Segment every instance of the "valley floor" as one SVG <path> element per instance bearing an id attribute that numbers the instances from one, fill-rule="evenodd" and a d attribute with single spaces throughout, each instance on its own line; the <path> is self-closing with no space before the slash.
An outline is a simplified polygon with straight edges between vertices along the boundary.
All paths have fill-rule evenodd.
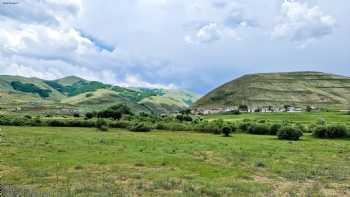
<path id="1" fill-rule="evenodd" d="M 272 122 L 291 121 L 301 123 L 314 123 L 319 120 L 322 119 L 329 123 L 350 124 L 350 115 L 348 115 L 344 112 L 299 112 L 293 113 L 281 112 L 279 113 L 244 113 L 237 115 L 227 115 L 217 114 L 205 116 L 204 115 L 205 119 L 213 120 L 216 119 L 223 119 L 226 121 L 241 121 L 245 119 L 258 120 L 262 120 L 264 119 Z"/>
<path id="2" fill-rule="evenodd" d="M 26 194 L 42 192 L 50 193 L 59 192 L 73 196 L 350 196 L 350 140 L 320 140 L 306 134 L 301 141 L 296 142 L 280 141 L 274 136 L 258 136 L 239 133 L 227 138 L 218 135 L 183 132 L 168 132 L 158 131 L 147 133 L 135 133 L 116 129 L 112 129 L 108 132 L 99 132 L 95 129 L 77 128 L 54 128 L 4 127 L 0 126 L 0 181 L 4 190 Z"/>

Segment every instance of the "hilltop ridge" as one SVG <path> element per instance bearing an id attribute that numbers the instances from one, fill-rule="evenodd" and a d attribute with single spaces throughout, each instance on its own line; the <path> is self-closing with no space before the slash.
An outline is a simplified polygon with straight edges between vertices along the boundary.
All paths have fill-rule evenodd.
<path id="1" fill-rule="evenodd" d="M 269 106 L 274 107 L 282 107 L 285 105 L 290 105 L 299 107 L 312 106 L 320 108 L 333 108 L 340 109 L 349 108 L 350 104 L 350 79 L 349 77 L 326 73 L 311 71 L 303 72 L 291 72 L 269 73 L 264 73 L 248 74 L 226 83 L 211 91 L 200 99 L 193 105 L 193 109 L 201 110 L 222 109 L 237 107 L 241 105 L 245 105 L 251 108 L 257 108 Z"/>
<path id="2" fill-rule="evenodd" d="M 73 76 L 69 76 L 55 80 L 44 80 L 37 78 L 28 78 L 20 76 L 0 75 L 0 111 L 14 111 L 29 112 L 34 111 L 42 113 L 80 112 L 86 112 L 94 110 L 100 110 L 116 104 L 125 104 L 132 108 L 135 113 L 141 112 L 152 113 L 170 113 L 182 110 L 190 106 L 193 102 L 200 97 L 196 94 L 181 90 L 152 89 L 146 88 L 137 88 L 131 89 L 103 83 L 96 81 L 89 81 L 79 77 Z"/>

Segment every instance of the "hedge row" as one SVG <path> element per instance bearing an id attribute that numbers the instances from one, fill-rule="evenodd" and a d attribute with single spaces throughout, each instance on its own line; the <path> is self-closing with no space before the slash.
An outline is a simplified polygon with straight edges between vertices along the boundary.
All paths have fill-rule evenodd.
<path id="1" fill-rule="evenodd" d="M 20 117 L 16 117 L 0 116 L 0 125 L 15 126 L 40 126 L 63 127 L 95 127 L 101 130 L 108 130 L 108 128 L 121 128 L 128 129 L 132 131 L 145 132 L 155 129 L 159 130 L 178 131 L 193 131 L 220 134 L 224 133 L 228 135 L 238 129 L 243 132 L 260 135 L 277 135 L 279 139 L 297 140 L 306 132 L 312 132 L 315 137 L 322 138 L 342 138 L 349 137 L 349 129 L 343 125 L 329 125 L 324 121 L 318 121 L 317 124 L 311 124 L 307 126 L 286 121 L 279 124 L 277 123 L 271 123 L 265 120 L 254 121 L 248 120 L 244 120 L 238 124 L 238 128 L 234 122 L 226 122 L 222 120 L 207 121 L 203 120 L 185 121 L 179 121 L 168 119 L 163 120 L 159 119 L 152 121 L 148 119 L 151 117 L 144 117 L 144 120 L 137 119 L 119 120 L 120 121 L 109 119 L 84 119 L 49 119 L 31 118 L 30 116 Z"/>

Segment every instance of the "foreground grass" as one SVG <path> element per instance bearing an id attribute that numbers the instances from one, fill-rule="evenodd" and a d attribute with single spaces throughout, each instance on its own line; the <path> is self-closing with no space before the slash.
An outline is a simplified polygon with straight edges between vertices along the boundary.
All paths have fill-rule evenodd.
<path id="1" fill-rule="evenodd" d="M 184 132 L 167 132 L 135 133 L 113 129 L 105 133 L 99 132 L 94 129 L 70 128 L 40 128 L 0 127 L 0 182 L 15 188 L 25 189 L 23 193 L 34 192 L 46 192 L 50 193 L 59 192 L 76 196 L 284 196 L 350 196 L 350 140 L 321 140 L 306 136 L 299 142 L 278 141 L 274 136 L 259 136 L 243 134 L 236 134 L 232 137 L 227 138 L 216 135 Z"/>
<path id="2" fill-rule="evenodd" d="M 307 113 L 309 112 L 293 113 L 288 113 L 282 112 L 280 113 L 244 113 L 237 115 L 225 115 L 219 114 L 204 116 L 205 119 L 213 120 L 218 119 L 223 119 L 227 121 L 240 121 L 245 119 L 260 120 L 265 119 L 274 122 L 279 122 L 285 120 L 296 122 L 305 123 L 313 123 L 320 119 L 324 119 L 326 121 L 330 123 L 341 123 L 350 124 L 350 115 L 345 114 L 345 112 L 315 112 Z"/>

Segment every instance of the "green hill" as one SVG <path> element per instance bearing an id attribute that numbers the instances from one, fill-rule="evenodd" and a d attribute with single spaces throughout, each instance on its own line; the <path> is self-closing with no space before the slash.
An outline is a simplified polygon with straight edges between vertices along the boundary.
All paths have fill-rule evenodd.
<path id="1" fill-rule="evenodd" d="M 189 103 L 193 102 L 199 97 L 195 94 L 186 92 L 187 91 L 175 90 L 152 89 L 142 88 L 135 88 L 131 89 L 110 85 L 95 81 L 88 81 L 78 77 L 72 76 L 56 80 L 44 80 L 36 78 L 27 78 L 19 76 L 6 76 L 0 76 L 0 111 L 4 112 L 9 111 L 23 112 L 24 111 L 30 112 L 57 113 L 75 112 L 77 111 L 84 112 L 103 109 L 116 104 L 127 104 L 134 112 L 161 113 L 170 113 L 187 108 Z"/>
<path id="2" fill-rule="evenodd" d="M 256 108 L 270 106 L 277 108 L 287 105 L 298 107 L 314 106 L 319 108 L 342 109 L 348 109 L 350 106 L 350 78 L 343 76 L 318 72 L 290 72 L 288 73 L 270 73 L 252 74 L 244 76 L 229 82 L 215 89 L 200 99 L 193 105 L 193 109 L 200 110 L 225 110 L 243 105 L 246 105 L 250 108 Z"/>

